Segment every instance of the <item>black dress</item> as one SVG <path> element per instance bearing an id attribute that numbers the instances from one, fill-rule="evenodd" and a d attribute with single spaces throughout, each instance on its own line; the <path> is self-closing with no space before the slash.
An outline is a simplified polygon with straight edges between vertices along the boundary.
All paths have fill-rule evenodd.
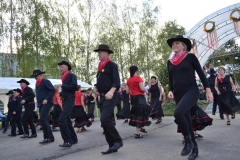
<path id="1" fill-rule="evenodd" d="M 117 114 L 117 118 L 120 119 L 129 119 L 131 117 L 130 110 L 129 96 L 130 95 L 126 93 L 126 90 L 125 90 L 123 91 L 122 92 L 123 107 L 123 109 L 118 113 Z"/>
<path id="2" fill-rule="evenodd" d="M 158 86 L 158 81 L 155 85 L 151 85 L 149 89 L 149 91 L 151 94 L 151 101 L 150 106 L 152 109 L 150 113 L 150 117 L 154 119 L 157 118 L 165 117 L 164 116 L 162 108 L 162 101 L 159 101 L 160 95 L 160 90 Z"/>
<path id="3" fill-rule="evenodd" d="M 230 115 L 240 110 L 240 104 L 236 97 L 235 96 L 232 90 L 231 84 L 230 81 L 230 77 L 231 76 L 227 75 L 223 78 L 219 77 L 217 77 L 218 85 L 219 92 L 221 93 L 219 97 L 220 97 L 220 103 L 223 113 L 229 114 Z"/>
<path id="4" fill-rule="evenodd" d="M 192 125 L 193 131 L 200 131 L 202 130 L 207 126 L 213 125 L 212 124 L 213 119 L 208 116 L 207 113 L 206 113 L 197 105 L 196 105 L 191 109 Z M 178 126 L 177 132 L 180 133 L 182 133 L 181 128 Z"/>
<path id="5" fill-rule="evenodd" d="M 91 94 L 87 96 L 86 101 L 87 99 L 88 113 L 88 117 L 92 119 L 94 119 L 94 114 L 95 102 L 92 103 L 93 100 L 94 102 L 94 97 L 92 96 L 92 92 Z"/>
<path id="6" fill-rule="evenodd" d="M 74 106 L 74 111 L 75 115 L 74 113 L 75 121 L 74 128 L 80 128 L 85 126 L 90 127 L 92 124 L 90 120 L 89 122 L 89 119 L 85 111 L 84 110 L 83 106 Z"/>

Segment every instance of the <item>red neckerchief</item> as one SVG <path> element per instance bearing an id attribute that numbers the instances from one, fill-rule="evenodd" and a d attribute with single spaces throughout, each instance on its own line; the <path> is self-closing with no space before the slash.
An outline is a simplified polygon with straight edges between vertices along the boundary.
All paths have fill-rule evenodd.
<path id="1" fill-rule="evenodd" d="M 67 72 L 62 73 L 61 78 L 63 84 L 64 82 L 67 77 L 71 72 L 69 71 L 65 71 Z"/>
<path id="2" fill-rule="evenodd" d="M 219 83 L 223 83 L 223 79 L 219 76 L 217 76 L 217 79 L 221 82 Z"/>
<path id="3" fill-rule="evenodd" d="M 28 89 L 28 85 L 27 85 L 23 88 L 22 89 L 22 95 L 27 87 Z"/>
<path id="4" fill-rule="evenodd" d="M 19 96 L 15 96 L 14 95 L 13 100 L 17 100 L 15 99 Z"/>
<path id="5" fill-rule="evenodd" d="M 39 87 L 44 79 L 44 77 L 43 77 L 37 81 L 36 82 L 36 86 Z"/>
<path id="6" fill-rule="evenodd" d="M 181 53 L 175 53 L 171 60 L 172 64 L 176 66 L 177 65 L 181 62 L 186 55 L 187 54 L 185 51 Z"/>
<path id="7" fill-rule="evenodd" d="M 106 64 L 110 62 L 111 61 L 110 58 L 107 58 L 107 59 L 99 62 L 98 69 L 99 72 L 103 72 L 101 71 L 105 68 Z"/>

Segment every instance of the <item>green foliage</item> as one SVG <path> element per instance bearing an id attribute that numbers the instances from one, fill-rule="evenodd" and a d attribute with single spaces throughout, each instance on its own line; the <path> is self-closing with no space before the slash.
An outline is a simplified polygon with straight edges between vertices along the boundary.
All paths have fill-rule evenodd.
<path id="1" fill-rule="evenodd" d="M 166 40 L 178 34 L 185 34 L 185 29 L 174 21 L 167 22 L 164 26 L 160 26 L 159 20 L 161 7 L 154 5 L 153 0 L 142 0 L 142 3 L 134 4 L 128 0 L 124 0 L 124 3 L 119 4 L 114 0 L 110 2 L 103 0 L 68 0 L 63 2 L 56 0 L 1 0 L 1 9 L 0 44 L 1 52 L 10 55 L 0 59 L 1 63 L 1 76 L 6 76 L 29 77 L 34 69 L 40 69 L 46 71 L 46 78 L 59 78 L 59 74 L 57 62 L 63 60 L 67 60 L 72 64 L 73 72 L 77 75 L 80 80 L 93 84 L 95 80 L 98 62 L 97 53 L 92 52 L 99 44 L 103 43 L 108 44 L 114 52 L 110 58 L 118 64 L 121 78 L 121 81 L 126 81 L 129 76 L 128 70 L 131 65 L 135 65 L 139 66 L 140 74 L 147 82 L 152 75 L 156 75 L 164 87 L 168 82 L 166 63 L 172 49 L 167 45 Z"/>

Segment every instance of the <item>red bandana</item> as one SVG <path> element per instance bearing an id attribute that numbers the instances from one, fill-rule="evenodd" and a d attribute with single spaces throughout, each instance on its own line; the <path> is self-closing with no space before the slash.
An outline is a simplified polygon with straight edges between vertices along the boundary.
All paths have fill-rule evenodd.
<path id="1" fill-rule="evenodd" d="M 221 82 L 219 83 L 223 83 L 223 79 L 219 76 L 217 76 L 217 79 Z"/>
<path id="2" fill-rule="evenodd" d="M 26 87 L 22 88 L 22 94 L 23 94 L 25 90 L 28 86 L 29 85 L 25 86 Z"/>
<path id="3" fill-rule="evenodd" d="M 13 100 L 17 100 L 15 99 L 19 96 L 15 96 L 14 95 Z"/>
<path id="4" fill-rule="evenodd" d="M 63 84 L 64 82 L 67 77 L 71 72 L 69 71 L 65 71 L 67 72 L 62 73 L 61 77 L 62 81 Z"/>
<path id="5" fill-rule="evenodd" d="M 183 53 L 175 53 L 171 60 L 172 64 L 176 66 L 177 65 L 184 59 L 187 53 L 185 52 L 181 52 Z"/>
<path id="6" fill-rule="evenodd" d="M 110 58 L 105 59 L 107 60 L 101 61 L 99 62 L 98 69 L 99 72 L 102 72 L 108 62 L 109 63 L 111 61 Z"/>
<path id="7" fill-rule="evenodd" d="M 36 86 L 39 87 L 44 79 L 44 77 L 42 78 L 37 81 L 36 82 Z"/>

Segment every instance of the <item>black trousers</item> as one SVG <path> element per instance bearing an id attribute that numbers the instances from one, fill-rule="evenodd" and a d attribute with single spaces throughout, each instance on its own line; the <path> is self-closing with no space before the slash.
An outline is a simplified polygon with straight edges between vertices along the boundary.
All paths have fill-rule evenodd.
<path id="1" fill-rule="evenodd" d="M 105 135 L 106 140 L 108 143 L 110 148 L 111 147 L 112 147 L 114 143 L 118 142 L 122 142 L 122 139 L 119 134 L 117 130 L 112 122 L 112 120 L 114 108 L 116 104 L 118 99 L 118 95 L 116 91 L 111 99 L 110 100 L 106 100 L 105 96 L 100 96 L 100 99 L 99 106 L 101 109 L 101 118 L 100 116 L 101 124 L 102 125 Z"/>
<path id="2" fill-rule="evenodd" d="M 174 113 L 175 121 L 180 127 L 182 130 L 182 134 L 185 136 L 190 135 L 193 142 L 195 143 L 194 133 L 193 132 L 192 125 L 191 108 L 195 106 L 198 100 L 199 94 L 199 90 L 189 90 L 184 93 L 174 93 L 174 97 L 176 102 L 176 108 Z"/>
<path id="3" fill-rule="evenodd" d="M 39 106 L 40 114 L 40 120 L 43 131 L 43 135 L 44 139 L 54 139 L 54 137 L 48 121 L 50 109 L 52 108 L 53 104 L 48 104 L 50 103 L 43 105 Z"/>
<path id="4" fill-rule="evenodd" d="M 216 113 L 217 105 L 219 109 L 220 118 L 224 118 L 223 115 L 223 113 L 220 102 L 220 98 L 217 94 L 213 94 L 213 99 L 214 97 L 212 112 L 213 113 L 215 114 Z"/>
<path id="5" fill-rule="evenodd" d="M 21 118 L 22 114 L 22 112 L 21 111 L 17 112 L 16 112 L 15 116 L 13 113 L 12 118 L 12 125 L 11 123 L 12 127 L 11 132 L 12 135 L 16 135 L 16 125 L 17 125 L 19 132 L 19 134 L 23 134 L 24 132 L 22 126 Z"/>
<path id="6" fill-rule="evenodd" d="M 24 129 L 25 134 L 29 135 L 28 125 L 30 125 L 31 130 L 32 134 L 36 134 L 36 129 L 33 123 L 33 119 L 32 121 L 33 116 L 33 112 L 35 108 L 35 104 L 33 103 L 28 104 L 24 105 L 25 109 L 24 113 L 22 117 L 22 121 Z"/>
<path id="7" fill-rule="evenodd" d="M 75 98 L 76 97 L 70 97 L 68 98 L 63 98 L 62 110 L 61 114 L 59 118 L 59 126 L 62 138 L 63 138 L 65 144 L 66 143 L 71 143 L 78 141 L 77 136 L 72 125 L 71 116 L 71 112 L 74 106 Z"/>
<path id="8" fill-rule="evenodd" d="M 52 126 L 57 127 L 58 127 L 58 123 L 60 115 L 62 110 L 60 106 L 61 105 L 54 105 L 53 112 L 53 122 Z"/>
<path id="9" fill-rule="evenodd" d="M 8 111 L 8 112 L 4 126 L 4 131 L 7 131 L 9 123 L 11 124 L 10 121 L 11 123 L 12 115 L 12 111 Z"/>

